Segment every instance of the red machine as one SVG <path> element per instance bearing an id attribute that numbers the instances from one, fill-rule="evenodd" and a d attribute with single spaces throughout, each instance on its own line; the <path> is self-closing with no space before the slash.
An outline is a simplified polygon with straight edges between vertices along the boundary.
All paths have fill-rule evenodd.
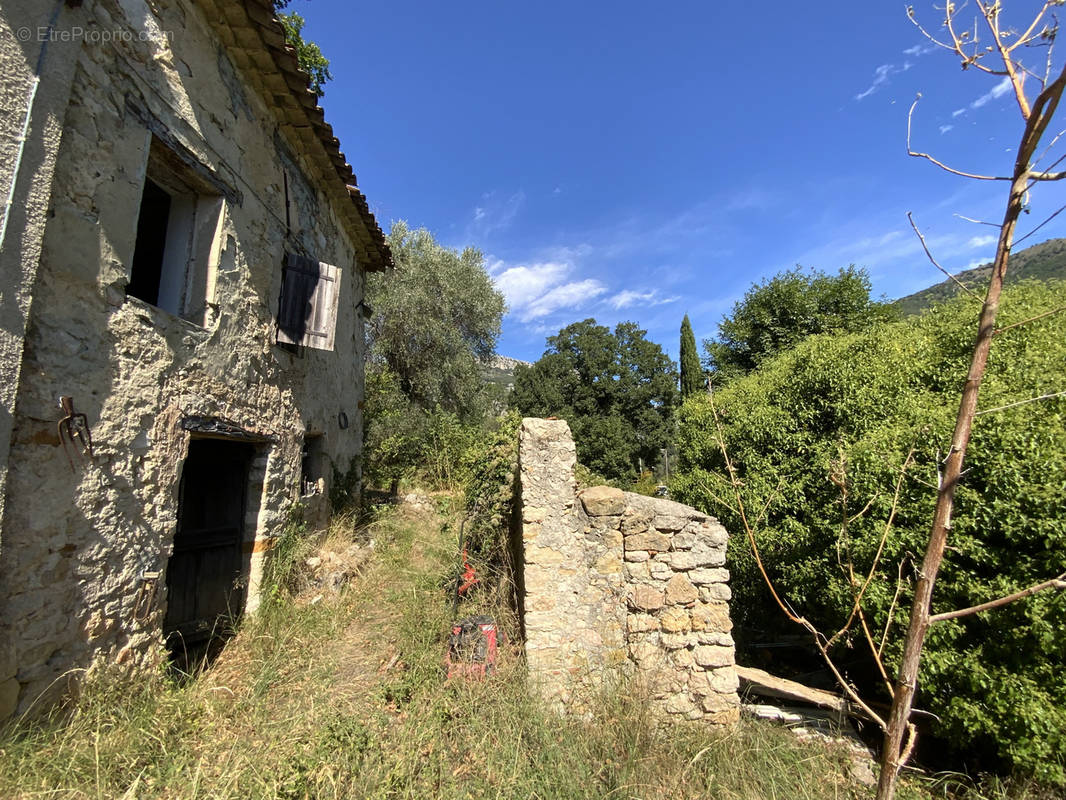
<path id="1" fill-rule="evenodd" d="M 498 636 L 502 636 L 493 618 L 485 615 L 478 615 L 459 620 L 453 623 L 446 657 L 447 677 L 482 678 L 495 672 L 496 666 Z"/>

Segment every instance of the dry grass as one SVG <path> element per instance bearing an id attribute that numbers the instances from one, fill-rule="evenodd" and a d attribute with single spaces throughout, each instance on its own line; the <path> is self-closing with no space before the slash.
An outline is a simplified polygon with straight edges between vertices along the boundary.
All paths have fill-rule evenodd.
<path id="1" fill-rule="evenodd" d="M 376 558 L 352 586 L 315 604 L 282 593 L 241 629 L 214 666 L 183 686 L 161 674 L 138 677 L 99 675 L 86 685 L 78 703 L 61 717 L 9 727 L 0 734 L 0 798 L 273 798 L 664 798 L 823 800 L 868 796 L 846 778 L 845 755 L 828 746 L 801 743 L 784 730 L 750 721 L 719 735 L 697 725 L 661 725 L 648 715 L 648 705 L 618 686 L 595 699 L 589 719 L 563 719 L 544 709 L 527 690 L 522 664 L 514 651 L 505 651 L 499 674 L 489 682 L 444 682 L 441 663 L 451 603 L 447 588 L 454 562 L 454 526 L 443 531 L 437 515 L 388 512 L 355 533 L 376 540 Z M 910 783 L 902 797 L 947 797 L 949 787 Z M 333 531 L 332 546 L 342 547 L 354 533 L 350 524 Z M 307 555 L 295 548 L 294 564 Z M 1008 796 L 998 788 L 988 797 Z"/>

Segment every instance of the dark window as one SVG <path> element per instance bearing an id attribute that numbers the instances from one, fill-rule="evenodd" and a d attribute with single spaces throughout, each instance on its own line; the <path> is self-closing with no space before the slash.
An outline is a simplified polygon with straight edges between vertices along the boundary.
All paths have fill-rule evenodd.
<path id="1" fill-rule="evenodd" d="M 323 448 L 324 438 L 322 434 L 307 433 L 304 438 L 302 456 L 302 465 L 301 495 L 306 496 L 318 494 L 324 492 L 324 461 Z"/>
<path id="2" fill-rule="evenodd" d="M 171 204 L 171 196 L 153 181 L 146 179 L 139 212 L 136 243 L 130 282 L 127 287 L 127 294 L 154 305 L 158 304 L 159 289 L 166 241 L 167 227 Z"/>
<path id="3" fill-rule="evenodd" d="M 153 138 L 149 157 L 137 224 L 136 239 L 127 294 L 198 324 L 203 324 L 210 292 L 209 272 L 217 250 L 216 243 L 222 208 L 222 197 L 163 144 Z"/>

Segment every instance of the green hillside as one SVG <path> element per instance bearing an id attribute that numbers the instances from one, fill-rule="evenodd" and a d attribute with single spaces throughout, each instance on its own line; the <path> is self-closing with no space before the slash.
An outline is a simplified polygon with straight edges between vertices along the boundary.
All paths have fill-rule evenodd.
<path id="1" fill-rule="evenodd" d="M 1060 238 L 1046 241 L 1011 255 L 1007 275 L 1007 285 L 1025 279 L 1066 279 L 1066 239 Z M 948 279 L 940 283 L 899 299 L 895 303 L 906 315 L 915 314 L 955 296 L 960 290 L 956 284 Z M 966 286 L 981 289 L 986 285 L 991 272 L 991 262 L 975 268 L 957 273 L 956 277 Z"/>

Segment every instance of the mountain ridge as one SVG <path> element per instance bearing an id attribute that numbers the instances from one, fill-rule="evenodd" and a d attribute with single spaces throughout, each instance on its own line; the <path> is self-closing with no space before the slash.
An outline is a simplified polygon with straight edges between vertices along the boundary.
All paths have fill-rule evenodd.
<path id="1" fill-rule="evenodd" d="M 1027 279 L 1047 280 L 1066 279 L 1066 238 L 1055 238 L 1011 254 L 1005 282 L 1009 285 Z M 939 283 L 892 301 L 906 316 L 917 314 L 939 303 L 945 302 L 959 293 L 960 287 L 949 278 Z M 955 278 L 968 288 L 979 288 L 986 284 L 991 273 L 992 263 L 988 262 L 977 267 L 956 273 Z"/>

